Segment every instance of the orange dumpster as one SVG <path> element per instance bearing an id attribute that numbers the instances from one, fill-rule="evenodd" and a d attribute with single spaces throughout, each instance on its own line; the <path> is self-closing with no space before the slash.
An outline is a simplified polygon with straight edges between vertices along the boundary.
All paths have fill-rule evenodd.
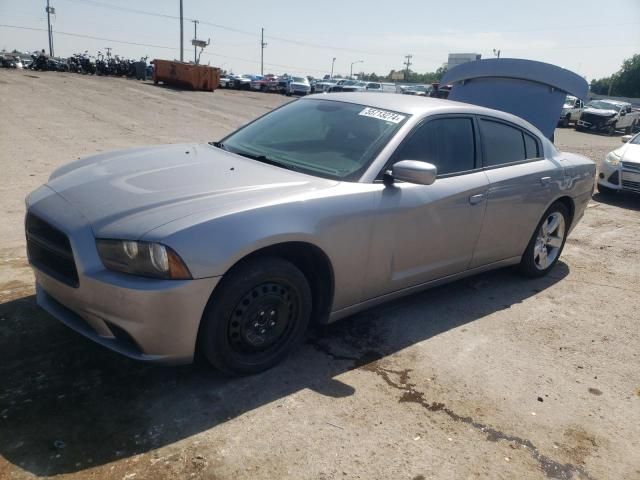
<path id="1" fill-rule="evenodd" d="M 210 66 L 198 65 L 176 61 L 154 59 L 153 80 L 155 84 L 162 82 L 165 84 L 177 86 L 194 90 L 214 91 L 219 85 L 219 69 Z"/>

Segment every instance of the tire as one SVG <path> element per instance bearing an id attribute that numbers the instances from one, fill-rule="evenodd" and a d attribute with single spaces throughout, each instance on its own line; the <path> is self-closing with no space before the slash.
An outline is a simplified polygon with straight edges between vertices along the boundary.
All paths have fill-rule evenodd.
<path id="1" fill-rule="evenodd" d="M 598 184 L 597 187 L 599 193 L 604 196 L 612 196 L 616 194 L 617 192 L 615 189 Z"/>
<path id="2" fill-rule="evenodd" d="M 570 124 L 570 115 L 566 115 L 563 119 L 562 123 L 562 127 L 564 128 L 568 128 Z"/>
<path id="3" fill-rule="evenodd" d="M 539 222 L 523 255 L 519 266 L 521 273 L 528 277 L 534 278 L 541 277 L 549 273 L 553 269 L 559 258 L 565 245 L 570 218 L 567 207 L 562 202 L 554 202 L 547 210 Z M 557 227 L 549 231 L 545 225 L 551 225 L 552 218 L 558 221 Z M 552 239 L 554 243 L 551 244 Z"/>
<path id="4" fill-rule="evenodd" d="M 198 340 L 199 349 L 213 366 L 229 375 L 247 375 L 259 373 L 270 368 L 283 360 L 304 338 L 310 319 L 312 307 L 312 296 L 308 282 L 303 273 L 290 262 L 276 257 L 266 257 L 251 260 L 228 273 L 215 290 L 204 312 Z"/>
<path id="5" fill-rule="evenodd" d="M 612 124 L 608 126 L 606 130 L 607 135 L 612 136 L 614 135 L 616 131 L 616 127 L 615 124 Z"/>

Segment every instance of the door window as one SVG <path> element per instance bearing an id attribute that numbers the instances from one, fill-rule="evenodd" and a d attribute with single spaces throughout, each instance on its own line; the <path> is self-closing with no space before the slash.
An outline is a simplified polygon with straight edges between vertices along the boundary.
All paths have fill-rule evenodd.
<path id="1" fill-rule="evenodd" d="M 527 157 L 525 149 L 525 144 L 522 131 L 516 128 L 505 124 L 484 119 L 481 120 L 481 132 L 483 140 L 484 156 L 484 166 L 495 166 L 525 160 Z"/>
<path id="2" fill-rule="evenodd" d="M 406 142 L 400 146 L 394 157 L 394 162 L 405 160 L 418 160 L 431 163 L 437 167 L 438 175 L 453 174 L 475 169 L 475 147 L 473 123 L 471 118 L 442 118 L 432 120 L 418 127 Z"/>

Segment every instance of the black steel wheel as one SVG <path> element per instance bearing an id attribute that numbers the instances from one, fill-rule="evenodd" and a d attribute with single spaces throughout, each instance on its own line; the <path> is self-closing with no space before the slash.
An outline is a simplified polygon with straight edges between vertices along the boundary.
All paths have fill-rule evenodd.
<path id="1" fill-rule="evenodd" d="M 257 373 L 267 369 L 282 361 L 303 339 L 310 319 L 312 298 L 308 282 L 300 270 L 286 260 L 269 257 L 248 261 L 227 274 L 216 288 L 205 310 L 199 336 L 199 347 L 211 364 L 227 374 L 242 375 Z"/>

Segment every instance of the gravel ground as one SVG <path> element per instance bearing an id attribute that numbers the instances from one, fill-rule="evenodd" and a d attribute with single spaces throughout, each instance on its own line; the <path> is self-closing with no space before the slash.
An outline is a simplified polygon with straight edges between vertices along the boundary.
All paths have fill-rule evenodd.
<path id="1" fill-rule="evenodd" d="M 228 379 L 202 365 L 173 368 L 147 366 L 113 354 L 74 333 L 35 307 L 32 277 L 25 258 L 22 221 L 25 195 L 44 181 L 55 167 L 91 153 L 138 145 L 212 140 L 287 100 L 279 95 L 227 91 L 185 92 L 128 80 L 0 70 L 0 168 L 3 180 L 0 191 L 0 479 L 45 476 L 80 479 L 237 478 L 322 479 L 530 478 L 583 479 L 640 479 L 640 294 L 640 197 L 626 195 L 606 201 L 595 194 L 585 216 L 568 241 L 558 267 L 546 279 L 524 280 L 510 269 L 488 273 L 405 298 L 312 332 L 309 341 L 281 366 L 252 378 Z M 565 130 L 557 130 L 557 146 L 598 160 L 619 144 L 620 139 Z"/>

